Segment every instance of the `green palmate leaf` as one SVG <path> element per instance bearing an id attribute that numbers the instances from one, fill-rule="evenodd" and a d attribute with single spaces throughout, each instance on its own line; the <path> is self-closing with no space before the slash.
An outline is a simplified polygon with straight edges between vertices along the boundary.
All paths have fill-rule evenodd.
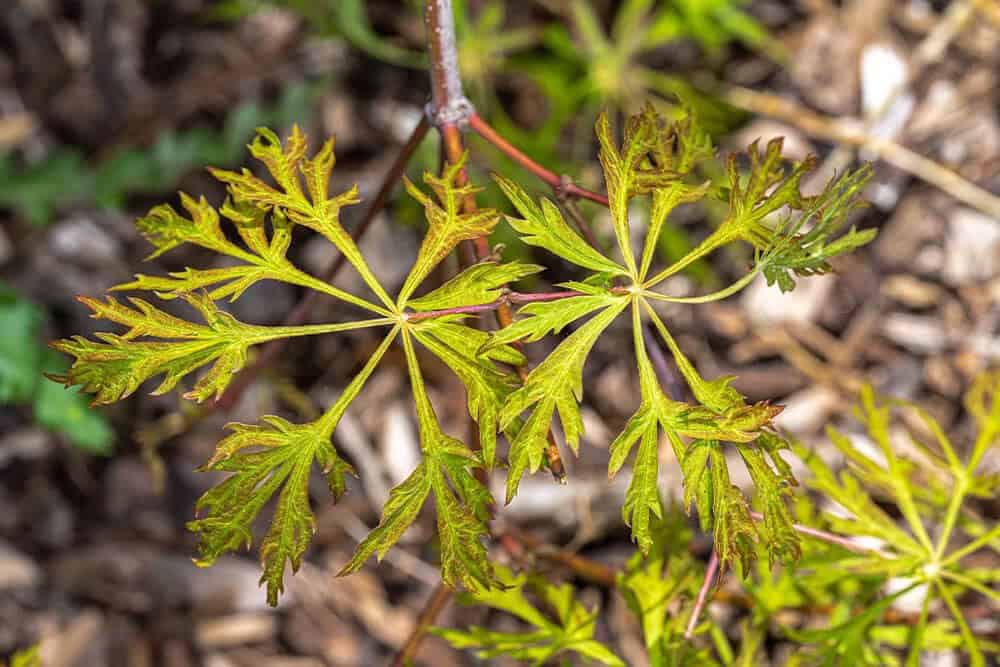
<path id="1" fill-rule="evenodd" d="M 79 299 L 93 311 L 92 317 L 111 321 L 129 328 L 124 334 L 98 333 L 96 342 L 79 336 L 52 344 L 57 349 L 76 358 L 67 373 L 54 378 L 69 385 L 82 385 L 84 391 L 95 393 L 94 402 L 98 404 L 115 402 L 135 392 L 142 383 L 157 375 L 164 375 L 164 381 L 151 393 L 162 394 L 172 389 L 183 377 L 212 361 L 212 366 L 184 396 L 199 402 L 223 392 L 234 374 L 244 366 L 250 346 L 278 338 L 326 333 L 390 324 L 392 320 L 378 319 L 337 324 L 296 327 L 266 327 L 242 323 L 223 311 L 205 294 L 183 294 L 183 299 L 199 312 L 205 324 L 197 324 L 169 315 L 141 299 L 129 298 L 132 308 L 110 297 L 104 302 L 84 297 Z"/>
<path id="2" fill-rule="evenodd" d="M 485 591 L 498 585 L 482 539 L 488 534 L 487 520 L 492 499 L 488 490 L 473 476 L 472 470 L 482 466 L 480 459 L 463 443 L 443 432 L 428 398 L 409 331 L 404 329 L 404 346 L 416 407 L 423 460 L 410 476 L 392 491 L 383 511 L 379 525 L 360 543 L 351 560 L 338 574 L 343 575 L 358 570 L 373 553 L 381 559 L 415 519 L 432 490 L 436 501 L 441 552 L 442 579 L 453 587 L 461 585 L 471 591 Z"/>
<path id="3" fill-rule="evenodd" d="M 541 266 L 517 262 L 499 263 L 492 261 L 485 261 L 469 267 L 447 282 L 425 295 L 408 301 L 408 307 L 418 311 L 426 311 L 490 303 L 499 299 L 506 285 L 543 270 Z"/>
<path id="4" fill-rule="evenodd" d="M 498 175 L 494 175 L 495 180 L 508 199 L 520 214 L 520 218 L 507 217 L 508 222 L 521 236 L 521 240 L 530 245 L 543 248 L 576 265 L 612 276 L 619 275 L 627 275 L 627 271 L 592 247 L 567 224 L 558 208 L 548 199 L 542 197 L 540 206 L 515 183 Z"/>
<path id="5" fill-rule="evenodd" d="M 33 416 L 38 423 L 54 432 L 62 434 L 78 448 L 91 454 L 108 455 L 112 453 L 114 444 L 114 432 L 107 419 L 101 411 L 90 409 L 85 395 L 73 389 L 69 389 L 46 377 L 40 375 L 33 399 Z M 45 350 L 42 366 L 49 374 L 57 374 L 65 370 L 65 358 L 51 350 Z"/>
<path id="6" fill-rule="evenodd" d="M 620 297 L 603 290 L 599 293 L 584 294 L 548 302 L 530 303 L 520 308 L 517 314 L 524 316 L 506 327 L 492 333 L 483 350 L 519 341 L 528 342 L 538 341 L 550 333 L 557 333 L 574 321 L 595 311 L 620 301 Z"/>
<path id="7" fill-rule="evenodd" d="M 313 158 L 307 158 L 308 140 L 296 124 L 284 145 L 270 129 L 259 128 L 255 139 L 249 146 L 251 154 L 265 165 L 276 185 L 272 186 L 245 169 L 240 172 L 215 169 L 210 170 L 215 177 L 226 184 L 233 201 L 240 206 L 249 205 L 281 215 L 293 223 L 307 227 L 323 235 L 343 254 L 386 308 L 393 309 L 393 303 L 372 272 L 354 241 L 339 222 L 340 208 L 360 202 L 356 186 L 331 198 L 328 191 L 328 185 L 335 162 L 333 139 L 327 140 Z"/>
<path id="8" fill-rule="evenodd" d="M 202 469 L 235 473 L 202 495 L 195 510 L 206 515 L 190 522 L 187 528 L 200 535 L 198 566 L 209 566 L 222 554 L 252 544 L 252 523 L 263 507 L 277 493 L 277 505 L 268 530 L 261 544 L 260 554 L 263 570 L 261 582 L 267 584 L 269 604 L 274 605 L 283 589 L 283 578 L 286 562 L 296 571 L 315 530 L 315 520 L 309 503 L 309 481 L 315 461 L 327 477 L 330 490 L 336 501 L 345 491 L 345 476 L 353 473 L 352 467 L 339 457 L 331 442 L 332 435 L 349 404 L 354 400 L 398 333 L 394 328 L 334 404 L 318 420 L 305 424 L 294 424 L 276 416 L 263 416 L 261 425 L 230 424 L 232 433 L 219 443 L 213 456 Z"/>
<path id="9" fill-rule="evenodd" d="M 406 179 L 406 186 L 408 193 L 423 206 L 429 227 L 418 252 L 417 258 L 398 296 L 398 303 L 400 308 L 408 303 L 409 298 L 433 269 L 462 241 L 488 236 L 499 220 L 499 214 L 494 209 L 480 209 L 470 213 L 462 213 L 463 204 L 466 198 L 475 194 L 481 189 L 460 181 L 467 155 L 463 154 L 462 158 L 456 163 L 448 165 L 441 177 L 426 173 L 423 180 L 433 191 L 437 201 Z"/>
<path id="10" fill-rule="evenodd" d="M 576 653 L 580 658 L 604 664 L 623 667 L 625 663 L 606 646 L 593 638 L 597 610 L 590 611 L 575 599 L 573 588 L 568 585 L 554 586 L 541 579 L 530 579 L 525 575 L 515 575 L 504 567 L 496 566 L 497 574 L 502 586 L 495 590 L 461 595 L 462 604 L 484 605 L 508 613 L 532 627 L 528 632 L 499 632 L 476 626 L 466 630 L 435 628 L 433 632 L 449 641 L 455 648 L 474 648 L 481 659 L 504 656 L 540 666 L 567 652 Z M 546 609 L 554 613 L 555 618 L 551 619 L 531 602 L 526 593 L 526 588 L 535 593 Z"/>
<path id="11" fill-rule="evenodd" d="M 333 286 L 296 268 L 285 256 L 291 241 L 291 224 L 280 209 L 269 216 L 266 210 L 249 204 L 226 201 L 220 212 L 237 231 L 244 248 L 229 240 L 222 229 L 220 214 L 203 198 L 197 200 L 181 192 L 181 201 L 190 218 L 183 216 L 169 205 L 156 206 L 136 223 L 140 231 L 156 248 L 150 259 L 185 243 L 190 243 L 237 260 L 238 264 L 221 268 L 205 269 L 190 268 L 164 276 L 137 274 L 134 281 L 115 286 L 112 290 L 148 290 L 167 300 L 185 293 L 206 289 L 213 299 L 228 298 L 234 302 L 251 286 L 260 280 L 277 280 L 316 290 L 373 312 L 388 314 L 387 310 Z"/>
<path id="12" fill-rule="evenodd" d="M 0 337 L 0 404 L 20 403 L 29 401 L 34 394 L 40 378 L 44 348 L 38 341 L 39 330 L 42 322 L 42 313 L 36 305 L 19 297 L 0 283 L 0 323 L 3 333 Z"/>
<path id="13" fill-rule="evenodd" d="M 541 463 L 552 418 L 557 410 L 567 443 L 576 452 L 583 428 L 578 403 L 582 397 L 582 371 L 585 360 L 598 337 L 623 310 L 628 304 L 627 298 L 619 297 L 566 339 L 541 363 L 529 375 L 523 387 L 510 395 L 500 415 L 500 428 L 507 428 L 526 410 L 534 408 L 532 413 L 511 443 L 508 457 L 510 466 L 507 483 L 507 503 L 513 498 L 525 470 L 537 471 Z"/>
<path id="14" fill-rule="evenodd" d="M 414 333 L 417 340 L 448 366 L 462 381 L 466 389 L 469 413 L 479 426 L 479 441 L 486 467 L 491 470 L 495 462 L 497 432 L 499 428 L 499 413 L 507 397 L 519 386 L 514 376 L 497 369 L 490 358 L 476 356 L 477 349 L 468 343 L 475 344 L 474 336 L 469 335 L 474 329 L 457 324 L 445 322 L 430 322 Z M 499 352 L 503 352 L 503 348 L 492 348 Z M 513 354 L 518 354 L 515 350 L 509 349 Z"/>
<path id="15" fill-rule="evenodd" d="M 40 333 L 43 317 L 41 309 L 35 304 L 20 297 L 0 282 L 0 361 L 0 405 L 32 404 L 34 420 L 39 424 L 64 436 L 80 449 L 97 454 L 109 454 L 113 448 L 114 434 L 105 417 L 99 411 L 88 410 L 86 398 L 77 391 L 70 390 L 47 378 L 44 374 L 57 374 L 65 369 L 65 360 L 61 355 L 45 348 Z"/>

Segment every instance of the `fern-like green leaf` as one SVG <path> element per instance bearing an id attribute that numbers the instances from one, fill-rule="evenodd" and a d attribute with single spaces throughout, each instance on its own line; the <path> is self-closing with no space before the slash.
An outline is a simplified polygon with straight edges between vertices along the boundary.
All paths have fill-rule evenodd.
<path id="1" fill-rule="evenodd" d="M 515 575 L 505 567 L 496 566 L 497 574 L 501 586 L 495 590 L 461 595 L 459 600 L 464 604 L 484 605 L 510 614 L 531 626 L 532 630 L 525 632 L 504 632 L 473 626 L 466 630 L 435 628 L 432 632 L 444 638 L 456 648 L 475 649 L 478 657 L 485 659 L 504 656 L 540 666 L 566 653 L 575 653 L 581 658 L 607 665 L 624 667 L 625 663 L 606 646 L 593 638 L 597 610 L 589 610 L 576 600 L 572 587 L 568 585 L 554 586 L 539 578 L 529 579 L 525 574 Z M 552 620 L 531 602 L 526 593 L 528 589 L 534 592 L 548 610 L 556 616 Z"/>
<path id="2" fill-rule="evenodd" d="M 468 155 L 464 154 L 458 162 L 448 165 L 441 177 L 426 173 L 423 180 L 432 189 L 437 201 L 406 179 L 406 188 L 410 195 L 424 207 L 428 228 L 419 250 L 417 258 L 401 289 L 397 300 L 400 307 L 407 305 L 409 298 L 431 272 L 460 242 L 486 236 L 490 233 L 499 220 L 499 213 L 492 209 L 480 209 L 470 213 L 462 212 L 465 199 L 476 194 L 480 189 L 468 183 L 460 183 L 460 176 Z"/>
<path id="3" fill-rule="evenodd" d="M 484 261 L 471 266 L 437 288 L 425 295 L 408 301 L 408 306 L 417 311 L 426 311 L 491 303 L 499 299 L 506 285 L 543 270 L 541 266 L 516 262 L 499 263 L 494 261 Z"/>
<path id="4" fill-rule="evenodd" d="M 319 463 L 335 501 L 345 492 L 345 475 L 353 473 L 352 467 L 339 457 L 331 442 L 331 437 L 346 409 L 357 395 L 396 336 L 395 328 L 327 412 L 316 421 L 298 425 L 276 416 L 262 417 L 262 425 L 230 424 L 232 433 L 218 444 L 216 452 L 203 469 L 235 473 L 202 495 L 195 510 L 206 515 L 190 522 L 187 528 L 200 535 L 198 566 L 210 566 L 222 554 L 252 544 L 252 523 L 264 506 L 274 495 L 278 494 L 276 509 L 260 548 L 260 558 L 263 568 L 261 583 L 267 583 L 268 604 L 275 605 L 283 588 L 283 578 L 286 562 L 296 571 L 315 530 L 315 521 L 309 502 L 309 482 L 314 462 Z"/>
<path id="5" fill-rule="evenodd" d="M 536 204 L 528 194 L 512 181 L 494 174 L 494 178 L 521 218 L 507 217 L 508 222 L 520 235 L 521 240 L 530 245 L 543 248 L 578 266 L 611 275 L 627 275 L 627 271 L 615 262 L 603 256 L 599 251 L 592 247 L 569 226 L 556 205 L 546 198 L 541 198 L 541 205 Z"/>
<path id="6" fill-rule="evenodd" d="M 568 337 L 541 363 L 529 375 L 523 387 L 510 395 L 500 414 L 500 428 L 507 428 L 526 410 L 533 408 L 533 412 L 511 442 L 506 496 L 509 503 L 516 494 L 519 482 L 526 470 L 538 471 L 547 443 L 547 436 L 553 416 L 557 410 L 567 443 L 576 452 L 583 427 L 578 404 L 582 397 L 582 373 L 585 360 L 598 337 L 629 304 L 626 298 L 618 298 Z"/>
<path id="7" fill-rule="evenodd" d="M 630 610 L 639 621 L 650 664 L 654 667 L 690 667 L 713 666 L 717 664 L 711 657 L 711 651 L 684 637 L 687 615 L 678 611 L 685 599 L 695 598 L 702 575 L 702 565 L 690 554 L 689 545 L 693 535 L 687 519 L 679 508 L 670 507 L 650 527 L 652 545 L 647 556 L 638 552 L 634 554 L 618 577 L 617 586 Z"/>
<path id="8" fill-rule="evenodd" d="M 907 664 L 918 664 L 921 653 L 935 642 L 935 632 L 928 611 L 938 598 L 951 615 L 953 637 L 956 632 L 972 666 L 986 666 L 985 650 L 996 651 L 996 646 L 977 637 L 956 599 L 961 595 L 980 596 L 992 604 L 1000 603 L 1000 593 L 965 560 L 980 550 L 1000 551 L 998 527 L 972 517 L 959 521 L 960 508 L 975 488 L 989 485 L 978 470 L 983 454 L 1000 439 L 1000 397 L 996 373 L 985 373 L 976 380 L 966 397 L 966 406 L 979 429 L 966 461 L 961 460 L 955 447 L 932 418 L 918 411 L 937 445 L 934 449 L 915 441 L 924 456 L 921 467 L 900 455 L 893 444 L 893 409 L 912 407 L 902 402 L 880 400 L 869 387 L 862 389 L 858 414 L 875 449 L 857 447 L 850 438 L 834 429 L 828 429 L 828 435 L 849 466 L 838 473 L 817 455 L 797 444 L 796 452 L 813 472 L 808 484 L 839 505 L 847 513 L 823 517 L 833 529 L 844 535 L 881 539 L 886 546 L 849 559 L 847 569 L 878 576 L 882 582 L 901 577 L 926 586 L 924 607 L 916 627 L 906 636 Z M 875 656 L 879 656 L 877 630 L 883 630 L 881 613 L 862 622 L 856 619 L 814 634 L 802 634 L 799 639 L 818 643 L 817 653 L 831 664 L 832 656 L 844 654 L 846 640 Z M 959 546 L 953 546 L 954 536 L 961 532 L 966 533 Z M 936 475 L 946 478 L 944 484 L 928 484 Z M 941 526 L 933 539 L 926 525 Z M 887 505 L 897 510 L 892 515 L 885 510 Z"/>
<path id="9" fill-rule="evenodd" d="M 340 324 L 293 327 L 266 327 L 242 323 L 223 311 L 205 294 L 183 294 L 183 299 L 199 312 L 205 324 L 197 324 L 169 315 L 141 299 L 129 298 L 132 308 L 110 297 L 104 302 L 84 297 L 79 299 L 93 311 L 92 317 L 111 321 L 129 328 L 125 334 L 97 333 L 98 343 L 79 336 L 54 343 L 55 348 L 76 358 L 71 367 L 64 375 L 53 378 L 70 385 L 81 385 L 85 391 L 95 393 L 94 403 L 101 404 L 114 402 L 134 393 L 143 382 L 162 373 L 165 378 L 152 394 L 162 394 L 172 389 L 183 377 L 211 361 L 212 366 L 184 396 L 200 402 L 210 397 L 221 395 L 235 373 L 245 365 L 249 347 L 277 338 L 320 334 L 390 324 L 391 320 L 381 318 Z"/>

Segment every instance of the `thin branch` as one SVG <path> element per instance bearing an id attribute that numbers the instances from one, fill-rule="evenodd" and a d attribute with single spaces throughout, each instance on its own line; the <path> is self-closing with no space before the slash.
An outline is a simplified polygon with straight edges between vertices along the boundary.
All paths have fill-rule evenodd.
<path id="1" fill-rule="evenodd" d="M 420 614 L 415 627 L 391 663 L 391 667 L 403 667 L 410 664 L 414 658 L 427 632 L 451 599 L 453 591 L 442 582 L 437 585 Z"/>
<path id="2" fill-rule="evenodd" d="M 570 218 L 574 223 L 587 243 L 599 251 L 603 252 L 599 242 L 591 227 L 582 216 L 574 200 L 562 194 L 565 191 L 561 190 L 556 193 L 560 204 Z M 568 177 L 564 176 L 564 182 L 568 182 Z"/>
<path id="3" fill-rule="evenodd" d="M 685 631 L 684 638 L 690 640 L 693 636 L 703 609 L 708 599 L 709 592 L 716 582 L 720 563 L 718 555 L 713 547 L 704 577 L 702 585 L 699 591 L 687 625 Z"/>
<path id="4" fill-rule="evenodd" d="M 569 551 L 548 544 L 531 534 L 509 526 L 497 538 L 503 548 L 515 559 L 523 561 L 526 550 L 534 556 L 565 567 L 582 579 L 609 588 L 616 587 L 618 572 L 611 567 Z"/>
<path id="5" fill-rule="evenodd" d="M 439 127 L 463 124 L 472 110 L 472 106 L 463 91 L 458 60 L 452 4 L 450 0 L 428 0 L 426 4 L 425 18 L 428 49 L 430 53 L 432 98 L 432 116 Z"/>
<path id="6" fill-rule="evenodd" d="M 852 552 L 864 555 L 876 555 L 883 558 L 891 559 L 895 556 L 876 547 L 868 547 L 855 541 L 848 537 L 796 523 L 792 523 L 793 529 L 803 535 L 824 541 L 841 547 Z M 760 512 L 750 511 L 750 517 L 756 521 L 763 521 L 764 517 Z"/>
<path id="7" fill-rule="evenodd" d="M 425 16 L 431 61 L 431 73 L 433 97 L 431 115 L 437 123 L 445 156 L 450 163 L 457 163 L 465 152 L 465 145 L 458 124 L 467 121 L 471 123 L 476 114 L 462 92 L 454 33 L 454 20 L 450 0 L 427 0 Z M 558 482 L 565 483 L 566 475 L 560 452 L 550 429 L 546 457 L 549 469 Z M 505 327 L 514 321 L 510 305 L 502 304 L 494 311 L 499 326 Z M 473 239 L 476 258 L 483 260 L 492 254 L 486 236 Z M 466 214 L 478 211 L 474 195 L 470 193 L 463 199 L 463 209 Z M 464 169 L 457 174 L 456 181 L 460 186 L 467 182 L 467 175 Z M 520 366 L 517 371 L 523 382 L 528 373 L 526 366 Z"/>
<path id="8" fill-rule="evenodd" d="M 468 125 L 481 137 L 528 171 L 549 185 L 558 197 L 587 199 L 607 207 L 608 199 L 602 195 L 577 186 L 567 178 L 558 175 L 542 166 L 511 144 L 501 136 L 484 120 L 477 113 L 472 113 L 468 119 Z"/>
<path id="9" fill-rule="evenodd" d="M 996 218 L 1000 218 L 1000 198 L 966 179 L 956 172 L 891 140 L 871 135 L 859 128 L 861 121 L 854 120 L 850 122 L 830 118 L 813 112 L 792 101 L 767 93 L 758 92 L 742 87 L 731 87 L 724 94 L 724 100 L 739 108 L 787 122 L 812 135 L 866 149 L 880 159 L 940 189 L 960 201 Z"/>

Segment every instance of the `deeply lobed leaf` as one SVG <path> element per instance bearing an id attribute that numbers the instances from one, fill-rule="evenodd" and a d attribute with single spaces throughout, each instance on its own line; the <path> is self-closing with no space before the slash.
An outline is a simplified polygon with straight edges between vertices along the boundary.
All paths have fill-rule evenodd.
<path id="1" fill-rule="evenodd" d="M 499 213 L 492 209 L 479 209 L 469 213 L 463 212 L 464 201 L 481 189 L 461 181 L 467 153 L 458 162 L 448 165 L 441 177 L 425 173 L 424 180 L 436 197 L 430 197 L 408 180 L 405 181 L 408 193 L 424 207 L 428 228 L 415 261 L 401 289 L 397 300 L 400 307 L 406 305 L 411 295 L 437 265 L 462 241 L 488 236 L 499 220 Z"/>
<path id="2" fill-rule="evenodd" d="M 408 306 L 417 311 L 427 311 L 491 303 L 499 299 L 506 285 L 544 270 L 541 266 L 516 262 L 499 263 L 494 261 L 485 261 L 473 265 L 425 295 L 408 301 Z"/>
<path id="3" fill-rule="evenodd" d="M 124 334 L 97 333 L 98 343 L 79 336 L 53 343 L 53 347 L 76 358 L 67 373 L 52 377 L 69 385 L 81 385 L 84 391 L 95 393 L 94 404 L 112 403 L 130 395 L 145 381 L 162 374 L 165 378 L 152 394 L 162 394 L 173 389 L 182 378 L 212 361 L 211 367 L 183 397 L 200 402 L 221 395 L 236 372 L 244 367 L 250 346 L 278 338 L 333 332 L 389 324 L 389 320 L 377 319 L 337 324 L 294 327 L 267 327 L 242 323 L 220 309 L 209 296 L 203 293 L 190 293 L 181 297 L 200 314 L 206 324 L 196 324 L 168 314 L 141 299 L 129 297 L 130 307 L 110 297 L 104 302 L 84 297 L 78 299 L 93 310 L 93 317 L 111 321 L 129 328 Z"/>
<path id="4" fill-rule="evenodd" d="M 494 179 L 521 217 L 507 217 L 508 222 L 520 235 L 521 240 L 530 245 L 543 248 L 578 266 L 613 276 L 628 274 L 625 269 L 593 248 L 568 225 L 557 207 L 549 199 L 542 197 L 540 205 L 536 204 L 528 194 L 515 183 L 499 175 L 494 175 Z"/>
<path id="5" fill-rule="evenodd" d="M 520 480 L 526 470 L 538 471 L 547 443 L 548 430 L 554 413 L 558 411 L 566 441 L 574 451 L 578 448 L 579 438 L 583 430 L 578 403 L 582 397 L 582 376 L 583 366 L 590 351 L 599 336 L 624 309 L 629 304 L 625 298 L 618 298 L 560 343 L 554 351 L 530 373 L 522 387 L 510 395 L 500 414 L 500 428 L 507 428 L 526 410 L 533 409 L 532 414 L 514 437 L 508 457 L 507 502 L 513 499 Z"/>
<path id="6" fill-rule="evenodd" d="M 472 591 L 485 591 L 497 586 L 493 565 L 489 562 L 482 538 L 488 534 L 487 522 L 492 498 L 488 490 L 473 476 L 472 471 L 482 465 L 481 460 L 462 442 L 444 433 L 428 398 L 411 336 L 417 335 L 404 328 L 403 342 L 415 401 L 423 460 L 405 481 L 393 489 L 383 511 L 379 525 L 360 543 L 352 558 L 338 574 L 343 575 L 358 570 L 373 553 L 381 559 L 415 519 L 432 490 L 437 507 L 443 581 L 454 587 L 461 585 Z M 419 338 L 431 340 L 430 335 Z"/>
<path id="7" fill-rule="evenodd" d="M 356 186 L 331 198 L 328 191 L 330 176 L 335 165 L 334 144 L 333 139 L 327 140 L 312 158 L 307 158 L 308 140 L 296 124 L 284 144 L 270 129 L 258 128 L 256 137 L 249 147 L 252 155 L 264 164 L 276 185 L 270 185 L 245 168 L 239 172 L 210 168 L 211 173 L 225 184 L 233 201 L 258 208 L 320 233 L 338 249 L 354 267 L 366 284 L 386 307 L 392 309 L 392 301 L 372 272 L 354 241 L 340 223 L 339 216 L 341 208 L 360 202 Z"/>
<path id="8" fill-rule="evenodd" d="M 159 374 L 166 376 L 153 393 L 162 394 L 170 390 L 185 376 L 203 365 L 215 361 L 211 368 L 184 397 L 201 401 L 224 390 L 232 374 L 244 366 L 249 345 L 266 340 L 266 328 L 243 324 L 228 314 L 218 310 L 213 301 L 205 295 L 189 294 L 183 298 L 199 311 L 205 321 L 204 325 L 194 324 L 167 314 L 141 299 L 131 298 L 131 308 L 109 297 L 105 303 L 84 297 L 79 299 L 94 311 L 92 317 L 106 319 L 128 327 L 125 334 L 98 333 L 98 343 L 79 336 L 52 344 L 55 348 L 76 358 L 71 367 L 60 379 L 68 385 L 82 385 L 84 391 L 95 393 L 94 402 L 98 404 L 114 402 L 134 393 L 143 382 Z M 135 339 L 148 337 L 163 339 L 155 342 Z"/>
<path id="9" fill-rule="evenodd" d="M 486 467 L 491 470 L 495 462 L 497 434 L 499 430 L 499 414 L 506 399 L 519 385 L 513 375 L 498 370 L 489 356 L 477 356 L 478 348 L 474 346 L 477 338 L 485 339 L 486 335 L 474 329 L 457 324 L 445 322 L 433 322 L 414 333 L 416 339 L 449 367 L 462 381 L 466 389 L 469 414 L 479 426 L 479 442 Z M 493 347 L 490 351 L 499 354 L 506 353 L 509 360 L 520 361 L 524 358 L 515 350 Z"/>
<path id="10" fill-rule="evenodd" d="M 232 472 L 231 476 L 207 491 L 197 502 L 196 511 L 205 515 L 188 523 L 188 528 L 200 536 L 198 566 L 210 566 L 224 553 L 251 545 L 253 522 L 266 504 L 277 494 L 276 508 L 259 550 L 263 571 L 261 583 L 267 583 L 268 604 L 275 605 L 284 589 L 284 573 L 287 562 L 296 572 L 316 528 L 309 501 L 309 481 L 315 462 L 319 464 L 335 502 L 346 490 L 345 477 L 354 472 L 351 466 L 340 458 L 331 441 L 331 437 L 350 403 L 354 400 L 396 336 L 395 330 L 383 342 L 333 405 L 316 421 L 297 425 L 277 416 L 264 416 L 260 425 L 229 424 L 232 433 L 217 445 L 215 453 L 201 470 Z"/>

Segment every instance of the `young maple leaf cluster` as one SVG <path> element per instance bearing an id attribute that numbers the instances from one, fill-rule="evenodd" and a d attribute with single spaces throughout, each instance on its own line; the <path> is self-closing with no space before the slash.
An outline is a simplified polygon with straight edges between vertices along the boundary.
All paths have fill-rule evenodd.
<path id="1" fill-rule="evenodd" d="M 157 206 L 136 224 L 159 254 L 187 242 L 237 260 L 227 268 L 183 270 L 165 277 L 141 276 L 112 290 L 147 290 L 162 299 L 182 298 L 198 311 L 205 324 L 179 319 L 140 299 L 83 300 L 98 316 L 129 328 L 126 333 L 59 341 L 56 347 L 76 358 L 64 380 L 94 393 L 96 404 L 124 399 L 151 377 L 165 376 L 153 393 L 165 393 L 203 365 L 212 366 L 184 396 L 199 401 L 219 395 L 245 363 L 250 347 L 273 339 L 378 327 L 388 330 L 380 345 L 332 406 L 316 421 L 297 425 L 275 416 L 262 417 L 260 425 L 235 424 L 204 469 L 233 473 L 198 500 L 199 517 L 188 526 L 201 536 L 199 564 L 208 565 L 225 552 L 252 544 L 252 522 L 275 495 L 278 503 L 259 551 L 270 603 L 277 603 L 287 562 L 296 571 L 315 528 L 307 487 L 315 463 L 325 473 L 334 499 L 342 494 L 352 470 L 331 444 L 337 424 L 393 342 L 401 341 L 411 382 L 422 452 L 420 465 L 390 494 L 377 527 L 363 540 L 340 574 L 356 571 L 373 554 L 381 558 L 411 524 L 432 494 L 437 510 L 442 575 L 446 583 L 482 593 L 502 584 L 484 545 L 492 496 L 474 472 L 495 467 L 498 433 L 509 441 L 506 501 L 513 499 L 524 473 L 541 467 L 556 414 L 568 445 L 576 452 L 582 431 L 583 366 L 596 341 L 620 315 L 631 319 L 642 404 L 610 447 L 609 475 L 614 475 L 637 448 L 622 515 L 644 555 L 652 545 L 651 521 L 663 515 L 657 487 L 660 434 L 669 442 L 684 474 L 685 498 L 714 536 L 721 561 L 745 566 L 763 543 L 771 559 L 794 559 L 800 548 L 784 500 L 794 480 L 778 452 L 787 445 L 769 426 L 779 408 L 764 403 L 750 404 L 731 386 L 732 377 L 706 381 L 684 355 L 654 306 L 657 301 L 698 303 L 726 297 L 760 274 L 788 290 L 795 277 L 829 271 L 828 259 L 869 241 L 873 233 L 851 231 L 832 241 L 857 203 L 867 169 L 839 177 L 818 197 L 801 196 L 798 183 L 812 162 L 797 163 L 787 173 L 780 160 L 781 142 L 770 142 L 763 156 L 751 145 L 747 177 L 731 159 L 723 192 L 730 209 L 720 226 L 687 256 L 650 277 L 656 241 L 673 208 L 714 194 L 711 186 L 696 180 L 696 167 L 713 156 L 709 138 L 691 118 L 668 125 L 650 109 L 627 120 L 620 146 L 605 115 L 596 125 L 619 260 L 589 245 L 566 223 L 556 205 L 544 198 L 537 202 L 510 180 L 496 178 L 518 215 L 507 220 L 525 243 L 546 249 L 589 273 L 585 279 L 563 284 L 565 298 L 525 305 L 512 325 L 489 334 L 464 323 L 469 314 L 454 311 L 496 303 L 508 283 L 542 270 L 541 266 L 491 260 L 467 268 L 448 282 L 415 298 L 430 273 L 463 241 L 488 235 L 501 218 L 492 208 L 465 213 L 461 202 L 479 190 L 458 178 L 465 159 L 423 179 L 431 195 L 407 181 L 407 191 L 424 207 L 428 228 L 412 267 L 395 299 L 389 296 L 338 219 L 341 208 L 359 201 L 355 188 L 331 198 L 327 188 L 335 160 L 330 140 L 310 159 L 306 137 L 295 127 L 285 142 L 263 128 L 248 148 L 269 172 L 271 183 L 248 171 L 212 170 L 229 194 L 220 209 L 182 194 L 187 217 L 169 206 Z M 259 280 L 278 280 L 321 292 L 369 314 L 369 318 L 304 326 L 266 327 L 239 322 L 215 303 L 224 298 L 235 300 Z M 700 297 L 673 297 L 656 290 L 668 277 L 721 246 L 737 241 L 751 243 L 756 259 L 752 272 L 726 289 Z M 478 424 L 480 448 L 474 449 L 444 432 L 427 395 L 417 351 L 418 345 L 449 367 L 466 386 L 469 416 Z M 296 224 L 311 229 L 330 241 L 358 272 L 371 294 L 366 298 L 343 291 L 297 268 L 286 256 Z M 650 363 L 642 330 L 651 321 L 688 385 L 695 403 L 676 402 L 665 394 Z M 535 341 L 584 319 L 522 382 L 509 368 L 526 363 L 513 343 Z M 725 452 L 738 451 L 758 489 L 764 520 L 755 523 L 744 495 L 730 482 Z M 636 196 L 650 198 L 648 233 L 639 258 L 632 248 L 628 208 Z M 224 221 L 243 243 L 235 243 L 223 230 Z"/>

